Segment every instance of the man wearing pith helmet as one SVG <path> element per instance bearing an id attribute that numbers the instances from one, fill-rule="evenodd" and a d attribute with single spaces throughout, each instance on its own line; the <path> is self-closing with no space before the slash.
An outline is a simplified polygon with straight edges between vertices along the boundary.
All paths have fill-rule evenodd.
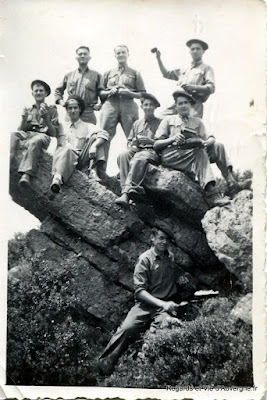
<path id="1" fill-rule="evenodd" d="M 192 62 L 190 66 L 186 68 L 180 68 L 172 70 L 167 70 L 161 59 L 161 53 L 158 49 L 156 52 L 156 56 L 160 70 L 165 78 L 177 81 L 177 86 L 181 88 L 189 94 L 193 96 L 196 102 L 193 107 L 194 115 L 201 118 L 203 117 L 203 103 L 207 101 L 209 97 L 215 90 L 215 81 L 213 69 L 208 65 L 204 63 L 202 59 L 205 52 L 208 48 L 208 44 L 202 40 L 198 39 L 191 39 L 186 42 L 187 48 L 188 46 L 192 58 Z M 174 105 L 166 109 L 166 115 L 171 115 L 177 113 Z"/>
<path id="2" fill-rule="evenodd" d="M 119 155 L 118 159 L 118 163 L 120 170 L 120 182 L 122 194 L 119 198 L 115 200 L 115 203 L 121 206 L 128 206 L 129 199 L 136 200 L 141 195 L 145 193 L 142 183 L 145 178 L 148 164 L 150 163 L 156 165 L 159 163 L 159 157 L 153 149 L 154 137 L 161 120 L 154 115 L 155 109 L 161 105 L 154 95 L 143 92 L 141 99 L 141 107 L 144 113 L 144 118 L 135 121 L 128 138 L 128 149 Z"/>
<path id="3" fill-rule="evenodd" d="M 11 136 L 10 162 L 11 166 L 16 156 L 17 150 L 20 145 L 25 145 L 26 149 L 23 154 L 18 171 L 21 175 L 19 183 L 21 188 L 29 186 L 31 183 L 31 179 L 35 176 L 37 169 L 37 165 L 43 151 L 47 149 L 50 143 L 52 137 L 58 136 L 59 132 L 58 113 L 55 105 L 47 105 L 45 102 L 46 97 L 50 96 L 51 91 L 50 86 L 42 80 L 38 79 L 32 82 L 31 85 L 32 95 L 35 101 L 35 103 L 30 107 L 24 107 L 21 116 L 21 122 L 17 131 L 12 133 Z"/>

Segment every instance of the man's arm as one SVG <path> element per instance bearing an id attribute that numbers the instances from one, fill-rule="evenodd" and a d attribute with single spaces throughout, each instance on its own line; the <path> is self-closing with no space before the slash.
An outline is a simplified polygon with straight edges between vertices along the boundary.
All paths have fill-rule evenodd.
<path id="1" fill-rule="evenodd" d="M 215 92 L 215 82 L 214 73 L 213 69 L 209 66 L 206 66 L 204 79 L 204 83 L 201 85 L 182 84 L 182 88 L 194 96 L 194 94 L 201 95 L 209 95 Z"/>
<path id="2" fill-rule="evenodd" d="M 156 52 L 156 58 L 161 72 L 164 78 L 173 80 L 178 81 L 180 73 L 180 71 L 179 69 L 168 71 L 166 67 L 164 65 L 161 59 L 161 53 L 158 49 Z"/>
<path id="3" fill-rule="evenodd" d="M 89 155 L 90 159 L 94 159 L 96 156 L 97 149 L 109 139 L 109 135 L 107 131 L 104 130 L 99 128 L 92 124 L 88 124 L 88 137 L 92 136 L 93 134 L 96 135 L 96 139 L 95 140 L 90 147 L 89 151 Z"/>
<path id="4" fill-rule="evenodd" d="M 58 133 L 59 129 L 58 119 L 58 115 L 56 107 L 57 106 L 49 107 L 44 103 L 43 102 L 40 106 L 40 113 L 44 121 L 44 122 L 48 129 L 46 133 L 50 136 L 52 137 L 56 137 Z"/>
<path id="5" fill-rule="evenodd" d="M 145 290 L 141 290 L 136 294 L 136 298 L 140 301 L 146 303 L 146 304 L 154 306 L 158 308 L 162 308 L 164 311 L 172 313 L 175 312 L 178 306 L 175 302 L 171 301 L 165 301 L 157 298 L 152 295 L 147 291 Z"/>
<path id="6" fill-rule="evenodd" d="M 182 133 L 178 133 L 174 136 L 170 137 L 169 124 L 168 120 L 166 118 L 162 120 L 156 133 L 154 146 L 154 150 L 158 152 L 162 151 L 163 150 L 167 147 L 175 142 L 178 145 L 182 144 L 185 142 L 185 138 L 183 134 Z"/>
<path id="7" fill-rule="evenodd" d="M 22 116 L 21 122 L 18 128 L 18 130 L 27 131 L 27 127 L 28 125 L 27 120 L 28 116 L 29 112 L 28 114 L 28 110 L 25 106 L 22 111 L 21 118 Z"/>
<path id="8" fill-rule="evenodd" d="M 55 90 L 55 103 L 58 104 L 62 104 L 60 105 L 64 106 L 63 95 L 64 97 L 64 92 L 66 88 L 67 84 L 67 76 L 64 76 L 63 80 L 60 83 Z"/>

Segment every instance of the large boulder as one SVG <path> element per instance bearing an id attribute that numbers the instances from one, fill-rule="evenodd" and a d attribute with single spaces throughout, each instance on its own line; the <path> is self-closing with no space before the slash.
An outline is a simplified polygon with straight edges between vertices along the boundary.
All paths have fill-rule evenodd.
<path id="1" fill-rule="evenodd" d="M 252 192 L 247 190 L 239 192 L 229 206 L 219 208 L 219 206 L 208 211 L 202 221 L 202 224 L 210 247 L 214 252 L 218 258 L 231 273 L 236 277 L 244 292 L 252 292 L 252 206 Z"/>

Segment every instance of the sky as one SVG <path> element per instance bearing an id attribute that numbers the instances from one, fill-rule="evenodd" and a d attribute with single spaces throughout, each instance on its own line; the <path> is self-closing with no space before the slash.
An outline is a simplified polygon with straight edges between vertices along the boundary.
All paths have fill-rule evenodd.
<path id="1" fill-rule="evenodd" d="M 82 44 L 90 47 L 92 57 L 89 66 L 101 73 L 116 66 L 113 49 L 118 44 L 125 43 L 130 49 L 129 65 L 141 72 L 147 91 L 157 96 L 162 106 L 159 113 L 172 103 L 171 95 L 177 83 L 163 78 L 159 70 L 155 57 L 150 50 L 155 46 L 159 48 L 162 54 L 162 59 L 168 70 L 188 65 L 191 60 L 185 43 L 189 38 L 198 37 L 208 42 L 209 48 L 204 55 L 204 62 L 214 67 L 216 82 L 216 90 L 206 103 L 203 120 L 208 132 L 224 143 L 235 167 L 240 169 L 253 168 L 253 156 L 251 152 L 255 140 L 253 135 L 265 133 L 265 6 L 263 1 L 255 0 L 214 0 L 210 2 L 203 0 L 127 0 L 120 1 L 64 0 L 5 0 L 1 3 L 0 32 L 0 104 L 2 112 L 1 160 L 1 183 L 3 193 L 0 204 L 2 212 L 0 231 L 1 237 L 7 235 L 9 239 L 17 232 L 24 232 L 39 225 L 39 221 L 21 207 L 12 202 L 8 194 L 8 170 L 9 134 L 18 127 L 22 108 L 32 104 L 30 85 L 31 81 L 38 78 L 48 82 L 53 92 L 56 86 L 66 73 L 76 68 L 75 49 Z M 115 175 L 118 171 L 116 160 L 119 153 L 125 148 L 126 141 L 120 127 L 112 144 L 108 169 L 109 175 Z M 47 100 L 48 104 L 54 104 L 53 94 Z M 59 109 L 60 118 L 64 120 L 64 109 Z M 262 148 L 259 144 L 258 156 L 262 156 Z M 56 147 L 53 141 L 50 152 Z M 249 106 L 253 98 L 254 106 Z"/>

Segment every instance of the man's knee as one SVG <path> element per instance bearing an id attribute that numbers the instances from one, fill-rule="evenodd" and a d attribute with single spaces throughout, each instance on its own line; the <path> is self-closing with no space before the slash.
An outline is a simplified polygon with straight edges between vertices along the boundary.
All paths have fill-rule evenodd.
<path id="1" fill-rule="evenodd" d="M 32 149 L 39 148 L 37 149 L 41 149 L 44 146 L 44 142 L 42 137 L 38 135 L 35 136 L 28 140 L 30 141 L 29 142 L 28 147 Z"/>

